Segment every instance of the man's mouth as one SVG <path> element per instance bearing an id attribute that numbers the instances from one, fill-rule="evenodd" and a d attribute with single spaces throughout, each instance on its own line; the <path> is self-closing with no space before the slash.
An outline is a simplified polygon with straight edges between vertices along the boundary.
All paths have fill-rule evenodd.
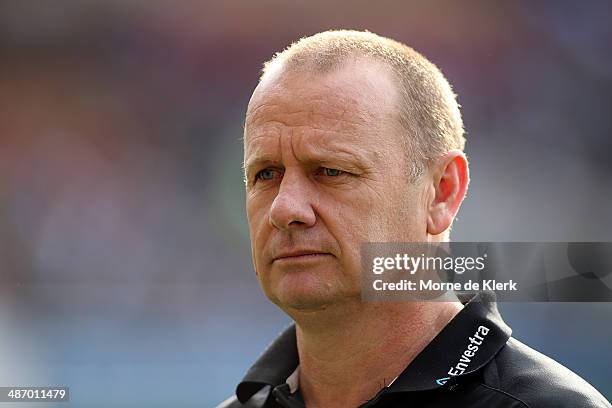
<path id="1" fill-rule="evenodd" d="M 294 262 L 315 261 L 323 259 L 332 256 L 330 253 L 308 250 L 300 250 L 298 251 L 292 251 L 280 254 L 274 258 L 273 262 Z"/>

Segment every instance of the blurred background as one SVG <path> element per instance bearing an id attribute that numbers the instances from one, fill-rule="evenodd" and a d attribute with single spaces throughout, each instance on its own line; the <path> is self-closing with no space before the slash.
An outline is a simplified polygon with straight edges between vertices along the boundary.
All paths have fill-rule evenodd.
<path id="1" fill-rule="evenodd" d="M 0 386 L 69 385 L 72 401 L 64 407 L 211 407 L 230 395 L 246 370 L 270 341 L 290 322 L 262 296 L 251 263 L 241 170 L 243 115 L 263 62 L 298 38 L 331 28 L 365 29 L 400 40 L 420 51 L 442 69 L 458 93 L 466 125 L 472 182 L 452 236 L 456 241 L 612 241 L 612 31 L 610 2 L 377 1 L 178 1 L 106 0 L 34 2 L 10 1 L 0 2 Z M 505 303 L 499 306 L 517 338 L 567 365 L 612 399 L 612 303 L 520 304 Z"/>

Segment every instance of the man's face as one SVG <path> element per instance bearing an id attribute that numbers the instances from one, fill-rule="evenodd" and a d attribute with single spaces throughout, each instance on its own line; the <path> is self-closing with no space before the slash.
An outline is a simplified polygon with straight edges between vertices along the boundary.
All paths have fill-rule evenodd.
<path id="1" fill-rule="evenodd" d="M 287 312 L 294 310 L 318 310 L 332 304 L 360 299 L 360 277 L 361 269 L 360 246 L 363 242 L 426 241 L 426 189 L 423 183 L 410 183 L 405 174 L 405 154 L 399 139 L 411 135 L 402 135 L 396 117 L 397 95 L 389 72 L 379 64 L 362 61 L 327 74 L 283 73 L 267 76 L 256 89 L 249 104 L 245 128 L 246 205 L 255 270 L 263 290 L 272 301 Z"/>

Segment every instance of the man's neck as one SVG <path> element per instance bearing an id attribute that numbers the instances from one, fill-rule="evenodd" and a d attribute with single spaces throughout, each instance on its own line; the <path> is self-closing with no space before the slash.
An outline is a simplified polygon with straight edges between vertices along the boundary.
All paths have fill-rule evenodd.
<path id="1" fill-rule="evenodd" d="M 299 387 L 308 408 L 331 407 L 357 407 L 373 397 L 383 388 L 389 385 L 463 307 L 459 301 L 449 302 L 360 303 L 338 306 L 335 311 L 331 308 L 294 317 L 296 321 L 297 344 L 300 362 L 300 372 Z"/>

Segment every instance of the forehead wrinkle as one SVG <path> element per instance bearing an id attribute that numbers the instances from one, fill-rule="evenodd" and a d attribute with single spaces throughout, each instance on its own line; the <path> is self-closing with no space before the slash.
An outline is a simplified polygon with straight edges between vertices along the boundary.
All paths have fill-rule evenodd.
<path id="1" fill-rule="evenodd" d="M 310 112 L 299 112 L 303 117 L 299 120 L 283 117 L 269 119 L 259 125 L 254 125 L 247 130 L 248 137 L 245 138 L 246 147 L 245 152 L 255 145 L 259 138 L 275 136 L 281 139 L 283 134 L 289 133 L 296 136 L 294 139 L 309 141 L 315 140 L 333 145 L 348 143 L 354 144 L 364 137 L 372 137 L 379 132 L 379 127 L 377 123 L 363 121 L 361 123 L 353 121 L 354 116 L 351 116 L 351 120 Z"/>
<path id="2" fill-rule="evenodd" d="M 250 103 L 245 124 L 245 145 L 250 138 L 249 150 L 252 150 L 253 142 L 263 136 L 277 134 L 279 138 L 287 131 L 295 135 L 331 135 L 334 139 L 324 138 L 328 147 L 322 150 L 327 154 L 337 152 L 344 156 L 361 154 L 362 158 L 367 155 L 370 163 L 376 163 L 384 149 L 374 140 L 365 140 L 361 145 L 366 149 L 351 149 L 349 145 L 355 145 L 356 139 L 377 138 L 390 130 L 388 125 L 395 117 L 389 98 L 380 99 L 380 92 L 375 88 L 364 91 L 350 87 L 348 92 L 344 92 L 347 88 L 341 83 L 336 82 L 332 85 L 319 82 L 323 89 L 309 88 L 299 84 L 297 88 L 293 88 L 291 83 L 283 82 L 276 84 L 271 88 L 260 90 Z M 323 146 L 319 146 L 320 152 Z"/>
<path id="3" fill-rule="evenodd" d="M 381 154 L 369 141 L 359 142 L 362 138 L 355 134 L 349 134 L 337 131 L 319 130 L 314 129 L 307 134 L 297 132 L 296 137 L 292 139 L 292 144 L 294 155 L 298 161 L 305 163 L 328 163 L 341 160 L 361 168 L 368 167 L 374 164 Z"/>
<path id="4" fill-rule="evenodd" d="M 375 138 L 379 131 L 371 127 L 371 123 L 367 123 L 368 129 L 364 129 L 351 121 L 338 120 L 334 117 L 332 122 L 334 129 L 310 125 L 289 126 L 282 121 L 274 120 L 269 120 L 264 124 L 254 127 L 250 137 L 245 141 L 246 145 L 245 154 L 249 152 L 248 159 L 243 167 L 248 168 L 257 162 L 280 163 L 281 159 L 277 158 L 278 153 L 271 152 L 264 138 L 276 136 L 278 141 L 278 149 L 280 149 L 282 134 L 290 134 L 292 154 L 299 162 L 323 162 L 341 159 L 354 162 L 359 166 L 370 166 L 377 162 L 383 152 L 379 150 L 383 147 L 365 138 Z M 263 143 L 256 143 L 257 139 L 263 139 Z"/>
<path id="5" fill-rule="evenodd" d="M 332 87 L 327 86 L 326 91 L 304 98 L 297 98 L 286 93 L 274 94 L 263 102 L 248 110 L 244 128 L 256 126 L 262 122 L 276 121 L 287 126 L 310 126 L 314 127 L 317 122 L 330 130 L 340 129 L 344 126 L 349 129 L 371 125 L 381 119 L 378 115 L 363 102 L 358 100 L 351 96 L 342 97 L 335 95 Z"/>
<path id="6" fill-rule="evenodd" d="M 243 168 L 247 171 L 255 164 L 259 162 L 275 162 L 279 161 L 275 157 L 275 151 L 269 148 L 270 144 L 276 144 L 276 149 L 280 149 L 281 130 L 277 126 L 271 126 L 267 129 L 258 131 L 253 135 L 245 138 L 244 142 L 245 146 L 244 153 L 244 159 Z M 276 140 L 276 143 L 272 139 L 274 136 Z M 261 141 L 257 142 L 259 139 L 264 139 Z"/>

